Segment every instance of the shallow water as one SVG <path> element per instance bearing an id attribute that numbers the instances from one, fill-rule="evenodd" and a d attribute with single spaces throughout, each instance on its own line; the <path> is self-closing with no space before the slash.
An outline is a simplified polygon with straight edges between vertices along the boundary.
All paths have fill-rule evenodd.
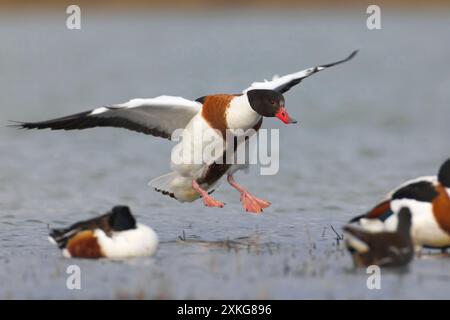
<path id="1" fill-rule="evenodd" d="M 200 202 L 181 204 L 148 188 L 147 181 L 168 171 L 171 144 L 164 140 L 117 129 L 96 129 L 79 132 L 26 132 L 0 126 L 0 298 L 384 298 L 449 298 L 450 259 L 416 259 L 404 273 L 382 271 L 382 290 L 367 290 L 365 271 L 353 271 L 350 256 L 337 241 L 331 226 L 338 230 L 350 218 L 367 210 L 390 189 L 408 178 L 435 173 L 443 160 L 449 156 L 450 116 L 450 20 L 448 13 L 419 15 L 386 13 L 383 17 L 383 30 L 370 31 L 365 27 L 365 14 L 280 13 L 273 15 L 228 12 L 224 14 L 183 15 L 154 13 L 129 15 L 84 14 L 81 31 L 65 30 L 64 16 L 0 16 L 0 70 L 1 124 L 10 119 L 36 121 L 86 110 L 98 106 L 125 101 L 133 97 L 151 97 L 163 94 L 179 95 L 193 99 L 208 93 L 240 91 L 254 81 L 341 59 L 355 49 L 361 50 L 353 61 L 309 78 L 286 95 L 287 110 L 301 125 L 285 127 L 275 120 L 265 121 L 265 127 L 281 128 L 281 161 L 279 174 L 264 178 L 255 167 L 248 175 L 238 174 L 237 179 L 260 197 L 271 200 L 273 205 L 259 217 L 243 212 L 236 192 L 225 184 L 214 194 L 228 205 L 223 209 L 206 209 Z M 46 239 L 48 225 L 58 227 L 99 214 L 120 203 L 129 205 L 141 221 L 152 226 L 160 236 L 161 244 L 155 257 L 120 262 L 67 260 Z M 80 265 L 82 273 L 82 290 L 67 290 L 66 285 L 66 267 L 72 264 Z M 188 241 L 180 241 L 183 231 Z M 239 241 L 222 244 L 226 239 Z"/>

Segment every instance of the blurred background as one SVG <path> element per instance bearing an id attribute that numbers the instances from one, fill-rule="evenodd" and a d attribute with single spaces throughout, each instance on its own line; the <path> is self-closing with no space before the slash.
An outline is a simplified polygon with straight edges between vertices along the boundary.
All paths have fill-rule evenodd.
<path id="1" fill-rule="evenodd" d="M 85 7 L 100 9 L 110 8 L 127 10 L 134 9 L 157 9 L 170 10 L 180 8 L 184 9 L 191 8 L 196 10 L 215 9 L 240 9 L 244 8 L 261 9 L 277 8 L 281 10 L 294 9 L 303 9 L 307 8 L 336 10 L 341 9 L 356 9 L 360 6 L 366 7 L 371 4 L 375 4 L 387 8 L 405 10 L 447 8 L 450 6 L 449 2 L 444 0 L 433 0 L 429 1 L 419 0 L 385 0 L 375 1 L 343 0 L 338 2 L 330 0 L 319 0 L 315 1 L 301 0 L 283 0 L 279 1 L 267 0 L 233 0 L 229 1 L 221 0 L 210 1 L 206 0 L 176 0 L 172 1 L 152 0 L 147 1 L 141 0 L 133 0 L 125 2 L 117 0 L 102 0 L 93 2 L 85 0 L 75 1 L 77 2 L 48 0 L 40 1 L 39 4 L 30 0 L 26 1 L 0 0 L 0 4 L 8 9 L 19 8 L 28 8 L 35 10 L 41 8 L 45 10 L 56 10 L 60 7 L 66 7 L 71 4 L 76 4 Z"/>
<path id="2" fill-rule="evenodd" d="M 349 255 L 344 251 L 331 227 L 338 231 L 352 217 L 370 208 L 388 191 L 409 178 L 436 173 L 441 163 L 450 156 L 450 1 L 294 1 L 132 1 L 60 2 L 0 1 L 0 289 L 0 298 L 382 298 L 432 298 L 449 297 L 448 260 L 415 260 L 406 274 L 384 273 L 381 290 L 367 290 L 365 272 L 353 272 Z M 285 95 L 288 112 L 301 123 L 286 127 L 274 120 L 265 121 L 265 127 L 280 129 L 280 171 L 276 176 L 262 177 L 256 168 L 236 179 L 260 197 L 271 200 L 273 205 L 260 216 L 243 213 L 237 193 L 224 184 L 214 195 L 227 203 L 225 210 L 203 208 L 201 202 L 181 204 L 148 188 L 147 182 L 169 170 L 170 142 L 120 129 L 95 129 L 79 132 L 21 131 L 6 127 L 8 120 L 37 121 L 70 114 L 139 97 L 154 97 L 165 93 L 192 99 L 211 93 L 238 93 L 250 83 L 342 59 L 355 49 L 361 50 L 354 60 L 310 77 Z M 100 214 L 119 203 L 129 205 L 140 220 L 156 229 L 162 242 L 156 257 L 123 262 L 73 261 L 62 259 L 59 251 L 47 241 L 48 226 L 59 227 Z M 82 266 L 82 290 L 67 291 L 65 270 L 70 263 Z M 77 4 L 81 9 L 81 30 L 71 30 L 66 27 L 68 5 Z M 366 8 L 373 3 L 381 8 L 381 29 L 368 29 Z M 222 245 L 227 238 L 238 242 L 234 247 Z M 190 241 L 178 241 L 183 232 Z"/>

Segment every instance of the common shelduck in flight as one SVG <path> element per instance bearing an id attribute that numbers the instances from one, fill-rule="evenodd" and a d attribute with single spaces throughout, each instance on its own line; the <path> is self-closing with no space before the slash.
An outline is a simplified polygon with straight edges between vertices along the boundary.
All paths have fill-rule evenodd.
<path id="1" fill-rule="evenodd" d="M 414 253 L 413 243 L 411 237 L 411 213 L 408 208 L 404 207 L 399 210 L 398 217 L 399 221 L 395 231 L 390 231 L 370 232 L 358 226 L 348 225 L 344 227 L 344 238 L 346 246 L 353 258 L 354 263 L 356 267 L 366 267 L 371 265 L 384 266 L 405 266 L 413 259 Z"/>
<path id="2" fill-rule="evenodd" d="M 63 250 L 63 256 L 70 258 L 87 258 L 94 259 L 101 258 L 120 259 L 147 256 L 153 255 L 157 249 L 158 243 L 158 238 L 155 232 L 149 227 L 142 224 L 138 224 L 127 206 L 115 206 L 111 211 L 99 217 L 76 223 L 69 227 L 64 229 L 55 229 L 51 230 L 49 240 Z"/>
<path id="3" fill-rule="evenodd" d="M 322 70 L 345 62 L 353 58 L 358 51 L 354 52 L 344 60 L 307 69 L 280 77 L 274 77 L 272 81 L 256 82 L 239 94 L 216 94 L 204 96 L 194 101 L 172 96 L 163 96 L 147 99 L 133 99 L 126 103 L 102 107 L 89 111 L 47 121 L 18 123 L 19 127 L 29 129 L 76 130 L 97 127 L 119 127 L 172 140 L 178 129 L 184 129 L 180 135 L 182 139 L 172 150 L 172 155 L 187 152 L 184 142 L 186 135 L 203 136 L 193 132 L 197 130 L 204 131 L 212 128 L 224 145 L 216 157 L 204 158 L 200 153 L 200 161 L 177 162 L 171 161 L 172 172 L 152 180 L 149 184 L 156 190 L 181 202 L 191 202 L 201 197 L 205 205 L 211 207 L 224 207 L 223 203 L 211 197 L 214 185 L 226 174 L 228 182 L 239 191 L 244 209 L 249 212 L 258 213 L 271 204 L 267 201 L 259 199 L 237 184 L 233 177 L 233 173 L 247 166 L 246 164 L 235 164 L 225 161 L 226 151 L 230 146 L 223 142 L 227 133 L 236 131 L 257 133 L 262 124 L 263 117 L 276 117 L 286 124 L 296 123 L 286 112 L 283 94 L 306 78 Z M 193 138 L 194 153 L 202 152 L 207 144 L 206 140 Z M 194 154 L 192 158 L 197 159 L 198 154 Z"/>
<path id="4" fill-rule="evenodd" d="M 350 222 L 358 223 L 365 229 L 374 231 L 383 229 L 387 230 L 391 230 L 395 229 L 398 222 L 398 213 L 401 207 L 405 207 L 410 208 L 412 215 L 412 223 L 411 234 L 417 251 L 422 247 L 445 249 L 450 247 L 450 158 L 441 165 L 437 176 L 426 176 L 411 180 L 401 185 L 389 193 L 382 201 L 366 214 L 353 218 Z"/>

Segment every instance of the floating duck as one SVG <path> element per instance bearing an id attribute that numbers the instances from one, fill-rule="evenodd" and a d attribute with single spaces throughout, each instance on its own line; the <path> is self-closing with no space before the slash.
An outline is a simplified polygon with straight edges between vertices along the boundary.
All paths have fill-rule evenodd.
<path id="1" fill-rule="evenodd" d="M 413 258 L 414 254 L 414 250 L 410 231 L 411 227 L 411 212 L 407 207 L 402 207 L 398 214 L 398 223 L 395 231 L 370 232 L 358 226 L 348 225 L 344 227 L 344 237 L 347 248 L 352 255 L 354 263 L 356 267 L 366 267 L 371 265 L 384 266 L 406 266 Z"/>
<path id="2" fill-rule="evenodd" d="M 115 206 L 111 211 L 99 217 L 76 223 L 68 228 L 51 230 L 49 240 L 63 250 L 63 256 L 70 258 L 87 258 L 94 259 L 101 258 L 120 259 L 153 255 L 158 245 L 158 238 L 155 232 L 150 228 L 141 224 L 137 224 L 135 219 L 127 206 Z"/>
<path id="3" fill-rule="evenodd" d="M 286 124 L 297 123 L 287 112 L 283 94 L 306 78 L 320 71 L 345 62 L 353 58 L 358 51 L 354 52 L 344 60 L 307 69 L 280 77 L 274 77 L 272 81 L 256 82 L 239 94 L 213 94 L 201 97 L 194 101 L 175 96 L 161 96 L 149 99 L 133 99 L 126 103 L 98 108 L 85 112 L 42 122 L 19 122 L 17 126 L 26 129 L 78 130 L 97 127 L 119 127 L 167 139 L 184 138 L 172 150 L 172 156 L 182 153 L 190 154 L 183 142 L 188 134 L 194 137 L 194 154 L 190 161 L 181 163 L 171 160 L 172 172 L 156 178 L 149 183 L 155 190 L 182 202 L 191 202 L 202 197 L 205 207 L 223 207 L 224 203 L 215 199 L 210 195 L 221 178 L 227 176 L 228 181 L 240 194 L 240 199 L 246 212 L 259 213 L 270 205 L 269 201 L 257 198 L 236 182 L 233 175 L 236 171 L 247 167 L 248 163 L 240 164 L 224 162 L 230 142 L 223 143 L 227 132 L 236 133 L 238 129 L 245 134 L 250 132 L 249 136 L 256 134 L 262 124 L 263 117 L 276 117 Z M 213 128 L 219 141 L 219 152 L 205 158 L 203 152 L 207 146 L 207 142 L 201 139 L 204 134 L 194 134 L 195 129 L 201 132 Z M 181 134 L 177 129 L 184 129 Z M 191 160 L 200 159 L 199 163 Z"/>
<path id="4" fill-rule="evenodd" d="M 350 222 L 357 222 L 364 228 L 368 230 L 394 230 L 398 222 L 398 213 L 401 207 L 408 207 L 412 213 L 412 223 L 411 234 L 417 251 L 422 247 L 444 249 L 450 246 L 450 158 L 441 166 L 437 176 L 426 176 L 411 180 L 403 184 L 388 194 L 385 199 L 364 215 L 353 218 Z"/>

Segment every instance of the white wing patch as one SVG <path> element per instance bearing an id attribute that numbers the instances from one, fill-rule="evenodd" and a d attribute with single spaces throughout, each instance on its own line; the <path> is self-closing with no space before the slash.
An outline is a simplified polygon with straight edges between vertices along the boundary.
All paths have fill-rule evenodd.
<path id="1" fill-rule="evenodd" d="M 105 112 L 109 110 L 109 109 L 105 107 L 101 107 L 101 108 L 94 109 L 90 114 L 91 115 L 97 115 Z"/>
<path id="2" fill-rule="evenodd" d="M 319 72 L 330 67 L 343 63 L 351 59 L 357 54 L 357 50 L 351 53 L 348 57 L 342 60 L 335 62 L 323 65 L 310 68 L 280 77 L 277 75 L 274 76 L 271 81 L 257 82 L 252 83 L 250 87 L 249 87 L 243 91 L 244 94 L 250 90 L 259 89 L 273 90 L 278 92 L 283 93 L 287 91 L 292 87 L 296 85 L 306 78 L 310 76 L 315 73 Z"/>
<path id="3" fill-rule="evenodd" d="M 197 109 L 202 105 L 198 102 L 189 100 L 181 97 L 173 96 L 162 95 L 154 98 L 136 98 L 129 101 L 125 103 L 115 105 L 115 107 L 128 108 L 132 108 L 141 107 L 147 105 L 147 106 L 156 105 L 169 107 L 173 107 L 192 108 Z"/>
<path id="4" fill-rule="evenodd" d="M 261 89 L 274 90 L 287 84 L 292 81 L 305 78 L 318 71 L 326 69 L 322 67 L 317 67 L 317 70 L 315 71 L 316 68 L 310 68 L 294 73 L 290 74 L 280 77 L 278 75 L 274 75 L 271 81 L 264 80 L 264 82 L 253 82 L 250 87 L 244 90 L 243 93 L 250 91 L 248 90 Z"/>

